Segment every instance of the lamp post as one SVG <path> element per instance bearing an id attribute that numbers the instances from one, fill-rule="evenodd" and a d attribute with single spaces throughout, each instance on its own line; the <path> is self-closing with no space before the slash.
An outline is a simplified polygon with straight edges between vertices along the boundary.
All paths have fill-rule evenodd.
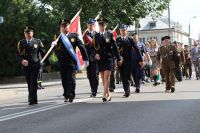
<path id="1" fill-rule="evenodd" d="M 169 31 L 169 35 L 171 38 L 171 20 L 170 7 L 170 2 L 168 5 L 168 21 Z"/>
<path id="2" fill-rule="evenodd" d="M 189 21 L 188 31 L 189 29 L 188 34 L 189 32 L 188 42 L 191 49 L 191 43 L 192 45 L 190 36 L 191 34 L 191 27 L 190 23 L 193 18 L 197 18 L 197 16 L 194 16 L 190 18 Z"/>

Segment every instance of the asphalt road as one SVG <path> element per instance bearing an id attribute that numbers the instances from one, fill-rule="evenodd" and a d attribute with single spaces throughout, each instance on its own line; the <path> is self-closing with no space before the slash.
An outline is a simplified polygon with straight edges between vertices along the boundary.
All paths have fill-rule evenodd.
<path id="1" fill-rule="evenodd" d="M 122 85 L 117 85 L 117 88 L 113 95 L 112 101 L 108 103 L 102 103 L 101 97 L 102 91 L 102 87 L 100 86 L 97 98 L 89 98 L 90 90 L 87 80 L 77 81 L 77 96 L 75 102 L 71 104 L 63 102 L 61 85 L 51 86 L 45 88 L 47 89 L 38 91 L 39 99 L 39 104 L 36 106 L 28 106 L 26 97 L 27 93 L 25 88 L 21 88 L 9 90 L 4 89 L 0 91 L 1 95 L 0 100 L 0 133 L 105 133 L 103 132 L 110 133 L 200 133 L 200 81 L 192 80 L 186 80 L 176 84 L 176 91 L 174 94 L 170 93 L 165 93 L 163 84 L 157 87 L 153 87 L 152 84 L 148 84 L 142 86 L 142 91 L 139 95 L 134 93 L 128 98 L 122 98 L 123 92 Z M 131 91 L 134 91 L 133 87 Z"/>

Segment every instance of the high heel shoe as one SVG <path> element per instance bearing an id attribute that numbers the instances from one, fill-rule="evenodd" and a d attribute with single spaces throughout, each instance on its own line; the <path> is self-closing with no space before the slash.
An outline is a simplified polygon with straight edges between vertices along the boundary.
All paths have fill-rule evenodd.
<path id="1" fill-rule="evenodd" d="M 111 101 L 112 97 L 108 97 L 107 100 L 107 101 Z"/>
<path id="2" fill-rule="evenodd" d="M 107 99 L 104 97 L 102 98 L 103 102 L 107 102 Z"/>

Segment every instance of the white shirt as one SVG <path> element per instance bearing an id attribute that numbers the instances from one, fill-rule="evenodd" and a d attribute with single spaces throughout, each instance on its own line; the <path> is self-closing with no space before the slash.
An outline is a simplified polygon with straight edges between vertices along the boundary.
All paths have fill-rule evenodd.
<path id="1" fill-rule="evenodd" d="M 125 37 L 121 36 L 122 40 L 125 40 L 127 36 L 123 36 Z"/>
<path id="2" fill-rule="evenodd" d="M 198 51 L 199 47 L 195 47 L 196 53 L 198 53 Z"/>

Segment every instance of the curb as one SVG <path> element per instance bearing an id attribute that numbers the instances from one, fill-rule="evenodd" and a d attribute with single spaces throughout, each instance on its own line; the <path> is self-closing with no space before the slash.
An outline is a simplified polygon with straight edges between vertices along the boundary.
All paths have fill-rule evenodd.
<path id="1" fill-rule="evenodd" d="M 9 84 L 0 86 L 0 90 L 3 89 L 14 89 L 23 88 L 27 88 L 27 84 L 26 83 L 23 83 L 19 84 Z M 45 87 L 53 86 L 60 85 L 61 85 L 61 80 L 59 79 L 55 80 L 47 81 L 44 81 L 42 85 Z M 82 80 L 87 79 L 87 77 L 77 77 L 76 80 Z"/>

